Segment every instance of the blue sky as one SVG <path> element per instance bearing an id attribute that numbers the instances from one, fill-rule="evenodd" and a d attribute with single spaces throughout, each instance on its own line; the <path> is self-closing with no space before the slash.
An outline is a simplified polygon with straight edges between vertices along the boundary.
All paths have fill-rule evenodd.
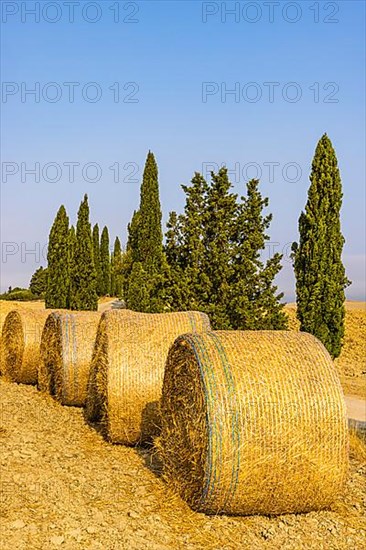
<path id="1" fill-rule="evenodd" d="M 352 286 L 348 290 L 349 299 L 365 299 L 365 226 L 364 37 L 365 3 L 361 1 L 321 2 L 212 2 L 186 1 L 104 2 L 79 2 L 74 4 L 74 22 L 70 22 L 70 5 L 64 2 L 2 2 L 2 69 L 1 288 L 27 286 L 31 275 L 39 265 L 45 264 L 42 254 L 56 210 L 63 202 L 73 223 L 83 193 L 88 192 L 92 221 L 109 227 L 111 237 L 120 236 L 125 244 L 127 223 L 138 204 L 140 182 L 147 151 L 151 148 L 158 162 L 164 222 L 170 210 L 182 210 L 184 197 L 179 184 L 189 182 L 194 171 L 208 171 L 209 164 L 228 165 L 236 191 L 242 194 L 247 178 L 260 176 L 262 193 L 269 197 L 273 220 L 265 256 L 276 250 L 286 252 L 278 282 L 288 301 L 294 299 L 294 282 L 291 264 L 286 256 L 289 243 L 297 239 L 297 220 L 306 200 L 312 156 L 318 139 L 327 131 L 336 149 L 344 188 L 342 227 L 346 240 L 343 257 Z M 33 88 L 37 94 L 25 93 Z M 237 6 L 238 12 L 227 13 Z"/>

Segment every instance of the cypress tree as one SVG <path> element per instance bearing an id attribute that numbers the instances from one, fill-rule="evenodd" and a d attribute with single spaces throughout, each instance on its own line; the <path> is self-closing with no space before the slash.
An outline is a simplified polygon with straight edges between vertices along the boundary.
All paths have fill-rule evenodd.
<path id="1" fill-rule="evenodd" d="M 68 240 L 68 234 L 69 220 L 64 206 L 62 205 L 58 211 L 50 232 L 49 238 L 47 259 L 48 263 L 47 276 L 47 286 L 45 298 L 45 304 L 46 308 L 66 308 L 68 299 L 69 285 Z"/>
<path id="2" fill-rule="evenodd" d="M 128 306 L 131 310 L 145 312 L 150 308 L 150 298 L 151 290 L 148 276 L 140 262 L 134 262 L 131 273 L 130 281 L 128 289 L 127 300 Z"/>
<path id="3" fill-rule="evenodd" d="M 340 222 L 340 211 L 342 203 L 342 185 L 336 155 L 330 139 L 325 133 L 317 144 L 312 164 L 307 203 L 299 219 L 299 244 L 294 243 L 292 247 L 296 280 L 297 306 L 297 315 L 300 322 L 300 329 L 316 336 L 321 340 L 334 359 L 340 355 L 344 333 L 345 299 L 345 288 L 349 284 L 341 258 L 344 242 Z"/>
<path id="4" fill-rule="evenodd" d="M 70 308 L 74 310 L 97 310 L 98 306 L 98 299 L 96 289 L 96 275 L 93 258 L 93 247 L 91 227 L 89 220 L 89 214 L 88 197 L 85 195 L 78 212 L 78 217 L 76 229 L 76 239 L 72 271 L 71 285 Z"/>
<path id="5" fill-rule="evenodd" d="M 73 273 L 74 265 L 74 259 L 76 244 L 76 234 L 75 229 L 73 225 L 71 225 L 68 234 L 68 258 L 69 266 L 70 280 L 68 292 L 67 308 L 70 308 L 72 288 L 71 274 Z"/>
<path id="6" fill-rule="evenodd" d="M 114 248 L 112 257 L 111 262 L 111 295 L 113 296 L 122 297 L 122 252 L 120 240 L 117 236 L 114 243 Z"/>
<path id="7" fill-rule="evenodd" d="M 149 151 L 145 165 L 140 193 L 140 208 L 134 215 L 129 226 L 129 236 L 127 248 L 127 258 L 124 264 L 125 282 L 125 288 L 127 295 L 139 311 L 154 312 L 161 312 L 164 308 L 164 280 L 166 269 L 166 264 L 163 251 L 161 220 L 162 216 L 159 196 L 158 169 L 153 153 Z M 138 302 L 140 293 L 133 297 L 132 291 L 129 287 L 132 280 L 134 263 L 141 263 L 135 270 L 139 277 L 146 276 L 148 281 L 145 286 L 149 291 L 149 299 L 144 295 L 143 304 Z M 133 284 L 133 290 L 137 286 Z M 127 307 L 133 307 L 129 303 Z"/>
<path id="8" fill-rule="evenodd" d="M 93 227 L 92 235 L 93 243 L 93 255 L 94 263 L 96 274 L 97 287 L 97 291 L 98 297 L 102 295 L 101 291 L 102 287 L 102 274 L 101 269 L 100 250 L 99 227 L 97 223 Z"/>
<path id="9" fill-rule="evenodd" d="M 111 289 L 111 273 L 109 243 L 109 235 L 107 227 L 105 226 L 102 231 L 101 237 L 100 254 L 101 278 L 102 283 L 101 286 L 101 295 L 103 296 L 110 295 Z"/>

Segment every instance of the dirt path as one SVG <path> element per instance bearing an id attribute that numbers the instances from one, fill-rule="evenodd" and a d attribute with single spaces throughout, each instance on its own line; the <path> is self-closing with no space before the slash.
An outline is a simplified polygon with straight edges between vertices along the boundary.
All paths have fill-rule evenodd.
<path id="1" fill-rule="evenodd" d="M 112 307 L 113 302 L 116 301 L 116 298 L 115 298 L 108 301 L 101 303 L 98 304 L 98 311 L 102 313 L 106 311 L 111 309 Z"/>
<path id="2" fill-rule="evenodd" d="M 112 550 L 250 550 L 346 549 L 361 550 L 366 534 L 363 499 L 365 495 L 366 451 L 356 438 L 352 445 L 352 460 L 351 475 L 344 497 L 336 503 L 334 510 L 302 515 L 286 515 L 274 518 L 260 517 L 209 517 L 191 511 L 180 499 L 169 493 L 165 484 L 152 469 L 153 458 L 148 452 L 108 444 L 90 427 L 84 422 L 82 410 L 60 406 L 50 397 L 42 395 L 33 387 L 12 384 L 0 379 L 1 405 L 0 429 L 1 459 L 1 547 L 5 550 L 51 550 L 58 547 L 69 550 L 89 549 Z"/>
<path id="3" fill-rule="evenodd" d="M 348 417 L 359 421 L 366 422 L 366 401 L 358 397 L 352 396 L 345 396 L 346 405 L 347 407 Z"/>

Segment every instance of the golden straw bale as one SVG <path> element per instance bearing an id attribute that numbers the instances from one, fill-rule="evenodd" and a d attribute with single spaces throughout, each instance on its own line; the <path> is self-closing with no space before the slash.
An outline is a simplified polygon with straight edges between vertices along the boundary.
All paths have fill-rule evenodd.
<path id="1" fill-rule="evenodd" d="M 346 410 L 341 387 L 333 362 L 323 345 L 310 334 L 285 331 L 214 331 L 203 334 L 188 334 L 180 336 L 171 348 L 167 359 L 161 401 L 162 431 L 157 443 L 164 465 L 164 475 L 170 484 L 193 509 L 210 514 L 276 514 L 304 512 L 328 507 L 342 490 L 348 472 L 348 436 Z"/>
<path id="2" fill-rule="evenodd" d="M 10 378 L 14 382 L 29 384 L 36 384 L 38 368 L 40 363 L 40 346 L 42 331 L 47 317 L 50 312 L 45 310 L 25 309 L 10 311 L 7 315 L 4 322 L 2 332 L 2 343 L 4 358 L 4 374 Z"/>
<path id="3" fill-rule="evenodd" d="M 197 312 L 186 312 L 155 314 L 138 313 L 127 310 L 116 310 L 104 313 L 99 325 L 91 369 L 86 406 L 86 416 L 89 421 L 99 422 L 103 433 L 111 442 L 132 445 L 148 440 L 159 431 L 159 403 L 164 373 L 164 366 L 169 348 L 177 336 L 186 332 L 201 332 L 209 329 L 209 320 L 207 315 Z"/>
<path id="4" fill-rule="evenodd" d="M 85 402 L 88 382 L 90 363 L 92 357 L 96 334 L 101 314 L 96 311 L 80 311 L 76 312 L 55 312 L 48 316 L 43 332 L 41 343 L 41 354 L 42 360 L 38 376 L 38 388 L 55 396 L 57 400 L 64 405 L 84 406 Z"/>

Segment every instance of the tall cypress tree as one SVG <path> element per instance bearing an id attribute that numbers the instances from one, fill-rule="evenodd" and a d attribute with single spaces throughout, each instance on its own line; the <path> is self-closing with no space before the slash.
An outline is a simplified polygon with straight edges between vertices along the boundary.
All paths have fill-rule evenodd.
<path id="1" fill-rule="evenodd" d="M 69 269 L 70 277 L 68 293 L 67 308 L 70 308 L 72 289 L 72 275 L 74 267 L 74 259 L 76 244 L 76 234 L 75 229 L 73 225 L 71 225 L 68 234 L 68 255 Z"/>
<path id="2" fill-rule="evenodd" d="M 164 310 L 164 304 L 163 287 L 166 264 L 163 251 L 163 240 L 161 220 L 162 216 L 159 196 L 158 169 L 153 153 L 149 151 L 145 165 L 140 193 L 140 206 L 138 212 L 135 212 L 129 227 L 129 238 L 125 268 L 128 274 L 127 289 L 127 301 L 132 301 L 135 309 L 148 312 L 159 312 Z M 143 303 L 139 306 L 139 299 L 140 293 L 134 298 L 133 293 L 136 289 L 135 283 L 132 290 L 128 288 L 132 279 L 133 266 L 136 262 L 142 264 L 135 269 L 140 278 L 146 276 L 146 291 L 149 298 L 144 294 Z"/>
<path id="3" fill-rule="evenodd" d="M 340 220 L 340 211 L 342 203 L 342 185 L 336 155 L 330 139 L 325 133 L 317 144 L 312 164 L 307 204 L 299 219 L 299 244 L 295 243 L 292 246 L 296 279 L 297 305 L 297 315 L 300 321 L 300 329 L 316 336 L 321 340 L 333 358 L 340 355 L 344 333 L 345 299 L 345 288 L 349 284 L 341 258 L 344 241 L 341 231 Z"/>
<path id="4" fill-rule="evenodd" d="M 50 232 L 49 238 L 47 259 L 48 263 L 47 278 L 47 286 L 45 298 L 45 302 L 46 308 L 66 308 L 67 306 L 69 287 L 69 273 L 68 250 L 68 234 L 69 220 L 64 206 L 62 205 L 58 211 Z"/>
<path id="5" fill-rule="evenodd" d="M 97 223 L 93 227 L 92 237 L 93 241 L 93 252 L 94 264 L 96 273 L 97 287 L 97 292 L 98 296 L 102 296 L 102 289 L 103 285 L 102 278 L 101 264 L 100 255 L 100 248 L 99 227 Z"/>
<path id="6" fill-rule="evenodd" d="M 105 226 L 102 231 L 101 237 L 100 252 L 101 279 L 102 282 L 101 287 L 101 295 L 105 296 L 110 294 L 111 290 L 111 275 L 110 262 L 109 239 L 109 235 L 107 227 Z"/>
<path id="7" fill-rule="evenodd" d="M 93 247 L 91 227 L 89 220 L 89 214 L 88 197 L 85 195 L 78 212 L 78 217 L 76 229 L 76 239 L 71 281 L 71 285 L 70 308 L 74 310 L 97 310 L 98 306 L 98 299 L 96 289 L 96 275 L 93 258 Z"/>
<path id="8" fill-rule="evenodd" d="M 114 243 L 114 248 L 111 260 L 111 295 L 113 296 L 122 297 L 122 252 L 120 240 L 117 236 Z"/>
<path id="9" fill-rule="evenodd" d="M 149 151 L 146 161 L 141 188 L 140 201 L 137 242 L 138 246 L 138 259 L 142 264 L 145 271 L 152 277 L 160 271 L 163 263 L 163 255 L 162 214 L 159 196 L 158 169 L 153 153 Z"/>

